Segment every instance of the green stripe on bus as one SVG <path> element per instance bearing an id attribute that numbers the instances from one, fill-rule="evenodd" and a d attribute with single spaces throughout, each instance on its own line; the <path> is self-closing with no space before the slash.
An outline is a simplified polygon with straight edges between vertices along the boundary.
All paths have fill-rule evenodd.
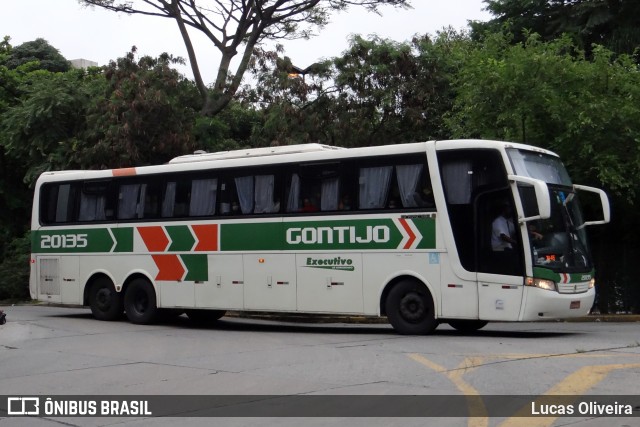
<path id="1" fill-rule="evenodd" d="M 350 250 L 394 250 L 435 249 L 436 243 L 435 218 L 419 217 L 400 221 L 387 218 L 344 220 L 306 221 L 220 224 L 220 251 L 236 252 L 245 251 L 271 251 Z M 131 253 L 134 249 L 134 227 L 109 228 L 74 229 L 38 231 L 33 233 L 33 253 Z M 189 225 L 164 226 L 171 243 L 166 252 L 191 252 L 196 240 Z"/>
<path id="2" fill-rule="evenodd" d="M 220 239 L 220 251 L 248 251 L 271 250 L 282 250 L 284 246 L 284 240 L 282 230 L 282 223 L 277 222 L 271 223 L 254 223 L 232 224 L 221 224 Z"/>
<path id="3" fill-rule="evenodd" d="M 189 227 L 185 225 L 178 226 L 165 226 L 165 229 L 171 240 L 171 244 L 168 249 L 169 252 L 186 252 L 191 251 L 195 243 L 195 239 L 193 236 Z"/>
<path id="4" fill-rule="evenodd" d="M 303 221 L 263 223 L 221 224 L 221 251 L 254 251 L 277 250 L 299 251 L 316 250 L 393 250 L 398 249 L 405 236 L 393 219 L 383 218 L 378 219 L 311 221 Z M 436 247 L 435 234 L 435 218 L 414 218 L 407 220 L 413 222 L 419 234 L 415 238 L 420 239 L 415 248 L 419 249 L 432 249 Z"/>
<path id="5" fill-rule="evenodd" d="M 208 269 L 207 254 L 184 254 L 179 256 L 187 269 L 187 273 L 184 279 L 186 281 L 208 281 Z"/>
<path id="6" fill-rule="evenodd" d="M 83 229 L 61 230 L 37 231 L 33 234 L 32 245 L 34 252 L 41 253 L 89 253 L 110 252 L 115 243 L 108 229 L 105 228 L 101 229 Z"/>
<path id="7" fill-rule="evenodd" d="M 134 227 L 126 227 L 124 228 L 112 228 L 111 231 L 115 237 L 116 243 L 113 252 L 121 253 L 122 252 L 133 252 L 133 235 Z"/>
<path id="8" fill-rule="evenodd" d="M 133 252 L 133 228 L 104 228 L 53 230 L 40 230 L 32 233 L 32 251 L 35 253 L 95 253 L 122 252 Z"/>
<path id="9" fill-rule="evenodd" d="M 410 219 L 415 225 L 422 235 L 422 239 L 418 245 L 417 244 L 417 249 L 434 249 L 436 246 L 436 240 L 435 219 L 431 218 L 413 218 L 415 219 Z"/>
<path id="10" fill-rule="evenodd" d="M 595 271 L 591 270 L 590 272 L 584 273 L 579 273 L 563 274 L 557 273 L 552 270 L 548 268 L 540 267 L 534 267 L 533 272 L 534 277 L 542 279 L 551 280 L 558 283 L 562 283 L 565 279 L 564 280 L 563 276 L 568 276 L 569 281 L 564 283 L 574 283 L 590 281 L 594 277 Z"/>

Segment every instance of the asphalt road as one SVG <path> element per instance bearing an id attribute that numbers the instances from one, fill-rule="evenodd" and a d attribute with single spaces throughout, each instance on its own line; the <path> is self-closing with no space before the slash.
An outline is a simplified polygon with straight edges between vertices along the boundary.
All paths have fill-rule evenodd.
<path id="1" fill-rule="evenodd" d="M 638 395 L 640 380 L 640 328 L 637 322 L 618 323 L 600 322 L 493 323 L 474 334 L 461 334 L 442 324 L 434 335 L 423 337 L 400 336 L 385 324 L 294 323 L 225 317 L 214 326 L 196 327 L 184 316 L 159 325 L 143 326 L 125 322 L 101 322 L 93 319 L 89 310 L 42 306 L 1 307 L 7 314 L 8 323 L 0 327 L 0 396 L 115 395 L 139 396 L 152 395 L 332 395 L 394 395 L 479 396 L 502 395 L 542 396 L 547 395 Z M 461 413 L 475 415 L 446 418 L 364 418 L 360 417 L 304 418 L 217 418 L 95 417 L 91 418 L 17 417 L 0 418 L 1 426 L 100 426 L 107 425 L 130 426 L 184 425 L 265 426 L 426 426 L 636 426 L 640 425 L 639 406 L 633 418 L 611 417 L 599 418 L 590 414 L 571 417 L 550 416 L 545 418 L 489 417 L 483 407 L 462 401 Z"/>

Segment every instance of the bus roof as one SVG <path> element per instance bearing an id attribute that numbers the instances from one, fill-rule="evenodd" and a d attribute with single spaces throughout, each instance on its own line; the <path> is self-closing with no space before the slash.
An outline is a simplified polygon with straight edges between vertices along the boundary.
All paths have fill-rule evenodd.
<path id="1" fill-rule="evenodd" d="M 254 157 L 273 156 L 288 154 L 315 152 L 322 151 L 343 150 L 346 148 L 315 143 L 303 144 L 282 146 L 255 148 L 216 152 L 211 153 L 203 152 L 197 152 L 193 154 L 180 156 L 169 161 L 170 164 L 192 162 L 233 159 Z"/>
<path id="2" fill-rule="evenodd" d="M 551 151 L 528 145 L 501 141 L 479 140 L 456 140 L 434 141 L 378 146 L 368 147 L 346 148 L 320 144 L 305 144 L 247 149 L 207 153 L 199 153 L 176 157 L 166 164 L 105 170 L 77 170 L 44 172 L 39 180 L 50 181 L 84 179 L 98 179 L 116 176 L 128 176 L 170 172 L 182 172 L 200 170 L 211 168 L 242 167 L 252 165 L 268 165 L 288 163 L 327 161 L 361 157 L 396 155 L 408 153 L 426 153 L 427 145 L 432 144 L 439 150 L 468 149 L 479 148 L 496 149 L 513 148 L 527 150 L 557 156 Z"/>

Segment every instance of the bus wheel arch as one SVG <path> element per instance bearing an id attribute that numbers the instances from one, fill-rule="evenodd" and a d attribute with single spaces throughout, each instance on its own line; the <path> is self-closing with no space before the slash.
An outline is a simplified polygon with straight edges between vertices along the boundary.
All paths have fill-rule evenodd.
<path id="1" fill-rule="evenodd" d="M 152 323 L 157 319 L 160 312 L 157 305 L 157 297 L 156 290 L 149 278 L 143 274 L 133 274 L 127 278 L 124 284 L 122 292 L 124 295 L 124 310 L 127 317 L 133 324 L 148 324 Z"/>
<path id="2" fill-rule="evenodd" d="M 438 325 L 438 320 L 436 316 L 435 303 L 432 292 L 424 282 L 412 276 L 401 276 L 391 281 L 384 289 L 381 299 L 381 314 L 386 314 L 391 324 L 398 333 L 405 335 L 424 335 L 432 333 Z"/>
<path id="3" fill-rule="evenodd" d="M 114 284 L 111 278 L 105 274 L 101 273 L 97 273 L 88 280 L 84 290 L 83 304 L 88 305 L 91 309 L 93 315 L 96 319 L 106 321 L 111 321 L 119 319 L 124 311 L 123 298 L 123 294 L 116 291 Z"/>

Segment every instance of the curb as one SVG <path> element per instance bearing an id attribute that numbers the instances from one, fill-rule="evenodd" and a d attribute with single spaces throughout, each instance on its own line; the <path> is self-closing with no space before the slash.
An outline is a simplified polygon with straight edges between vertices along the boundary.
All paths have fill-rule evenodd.
<path id="1" fill-rule="evenodd" d="M 297 323 L 316 323 L 320 324 L 327 323 L 370 324 L 389 324 L 386 316 L 342 315 L 326 314 L 286 313 L 255 311 L 242 311 L 228 310 L 225 316 L 228 317 L 266 320 Z M 573 318 L 541 320 L 537 322 L 568 322 L 572 323 L 589 322 L 606 322 L 615 323 L 640 322 L 640 315 L 636 314 L 593 314 L 586 316 Z M 53 303 L 37 302 L 9 303 L 4 305 L 0 301 L 0 307 L 23 306 L 45 306 L 65 308 L 89 308 L 78 305 L 66 305 Z"/>

